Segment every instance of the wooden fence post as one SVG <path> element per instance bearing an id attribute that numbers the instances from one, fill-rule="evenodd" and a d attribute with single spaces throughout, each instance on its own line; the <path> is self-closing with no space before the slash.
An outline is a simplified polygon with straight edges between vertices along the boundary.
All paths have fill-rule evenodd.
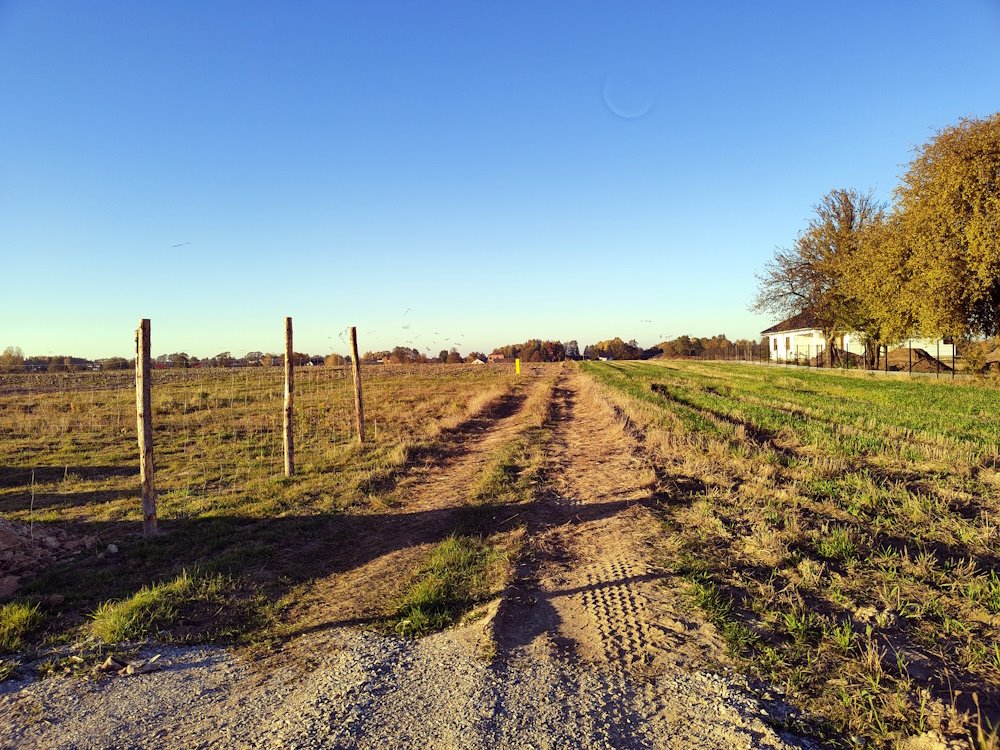
<path id="1" fill-rule="evenodd" d="M 357 341 L 356 328 L 352 326 L 350 332 L 352 367 L 354 382 L 354 393 L 357 419 L 358 439 L 360 444 L 365 443 L 365 429 L 360 364 Z"/>
<path id="2" fill-rule="evenodd" d="M 157 535 L 157 505 L 154 482 L 153 441 L 151 401 L 151 364 L 150 319 L 141 319 L 136 335 L 136 408 L 143 520 L 143 532 L 146 537 Z"/>
<path id="3" fill-rule="evenodd" d="M 284 388 L 283 423 L 284 471 L 286 477 L 292 477 L 294 472 L 293 417 L 293 396 L 294 362 L 292 317 L 285 317 Z"/>

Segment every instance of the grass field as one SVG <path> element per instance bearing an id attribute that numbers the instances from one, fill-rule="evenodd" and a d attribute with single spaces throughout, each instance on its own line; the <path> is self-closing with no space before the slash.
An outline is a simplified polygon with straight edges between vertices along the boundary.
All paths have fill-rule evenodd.
<path id="1" fill-rule="evenodd" d="M 132 374 L 93 373 L 0 377 L 0 514 L 43 538 L 53 530 L 93 542 L 77 556 L 25 573 L 17 596 L 0 607 L 0 680 L 51 646 L 81 643 L 87 667 L 108 650 L 149 637 L 170 641 L 231 640 L 256 645 L 283 641 L 318 628 L 359 624 L 414 637 L 484 613 L 504 592 L 519 565 L 547 551 L 530 548 L 527 506 L 539 506 L 535 530 L 580 528 L 636 503 L 652 509 L 657 569 L 670 571 L 665 587 L 682 587 L 695 618 L 713 623 L 737 663 L 767 684 L 778 685 L 803 710 L 808 724 L 792 727 L 843 745 L 864 740 L 881 747 L 928 730 L 971 737 L 978 748 L 997 748 L 990 724 L 1000 716 L 1000 449 L 1000 391 L 987 385 L 717 363 L 683 362 L 587 362 L 570 376 L 575 365 L 532 367 L 519 379 L 504 367 L 444 366 L 368 368 L 364 382 L 369 444 L 356 444 L 350 374 L 330 367 L 297 372 L 295 411 L 297 475 L 281 476 L 281 373 L 276 369 L 155 372 L 153 389 L 156 473 L 163 535 L 151 541 L 141 538 Z M 565 488 L 601 482 L 602 462 L 617 450 L 616 465 L 636 474 L 630 502 L 595 496 L 590 511 L 562 514 Z M 567 437 L 581 419 L 591 431 L 569 453 Z M 45 669 L 77 669 L 64 658 Z"/>
<path id="2" fill-rule="evenodd" d="M 403 469 L 432 459 L 475 418 L 523 389 L 508 367 L 437 366 L 368 368 L 363 379 L 369 443 L 359 447 L 354 432 L 353 392 L 349 373 L 339 369 L 300 370 L 296 375 L 295 426 L 297 470 L 294 479 L 282 477 L 281 424 L 282 375 L 279 369 L 154 372 L 153 398 L 156 484 L 163 535 L 153 541 L 142 540 L 134 411 L 134 388 L 130 372 L 0 377 L 0 514 L 10 521 L 32 524 L 38 539 L 55 529 L 96 541 L 84 555 L 25 577 L 17 600 L 3 609 L 3 651 L 92 637 L 103 643 L 131 640 L 154 633 L 176 640 L 273 633 L 280 628 L 280 611 L 297 601 L 302 586 L 337 569 L 336 550 L 362 533 L 340 522 L 344 518 L 367 518 L 371 528 L 399 501 L 391 492 Z M 411 570 L 398 570 L 399 577 L 417 576 L 424 560 L 418 559 Z M 111 542 L 120 549 L 113 555 L 105 550 Z"/>
<path id="3" fill-rule="evenodd" d="M 1000 392 L 992 388 L 725 364 L 721 363 L 584 363 L 584 367 L 657 458 L 664 532 L 673 542 L 667 566 L 688 580 L 692 598 L 724 635 L 732 652 L 762 677 L 784 686 L 800 703 L 835 729 L 888 741 L 899 733 L 916 734 L 957 720 L 930 709 L 932 696 L 959 710 L 997 719 L 1000 696 L 1000 580 L 997 576 L 1000 498 Z"/>

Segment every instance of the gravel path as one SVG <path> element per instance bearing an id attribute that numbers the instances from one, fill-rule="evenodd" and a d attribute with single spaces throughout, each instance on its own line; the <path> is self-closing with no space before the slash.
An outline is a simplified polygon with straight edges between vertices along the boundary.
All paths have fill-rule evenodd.
<path id="1" fill-rule="evenodd" d="M 798 748 L 779 737 L 766 710 L 742 688 L 725 677 L 704 672 L 675 672 L 639 680 L 626 670 L 575 663 L 554 653 L 515 651 L 491 662 L 476 651 L 474 625 L 414 642 L 346 629 L 304 637 L 295 650 L 314 649 L 312 665 L 305 671 L 299 662 L 279 666 L 258 664 L 220 648 L 158 649 L 170 663 L 159 673 L 98 680 L 56 677 L 21 686 L 9 685 L 0 696 L 0 743 L 3 747 L 46 748 L 218 747 L 275 748 Z"/>

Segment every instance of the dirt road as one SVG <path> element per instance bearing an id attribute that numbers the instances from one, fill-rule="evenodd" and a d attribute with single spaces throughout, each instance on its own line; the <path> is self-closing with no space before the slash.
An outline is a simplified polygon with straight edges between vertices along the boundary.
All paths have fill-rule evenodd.
<path id="1" fill-rule="evenodd" d="M 262 658 L 218 648 L 161 649 L 172 666 L 154 674 L 98 682 L 55 678 L 22 685 L 0 685 L 0 745 L 14 747 L 271 747 L 416 748 L 778 748 L 810 746 L 779 736 L 780 708 L 762 705 L 719 667 L 723 646 L 717 634 L 694 615 L 675 581 L 657 565 L 659 544 L 668 544 L 655 519 L 655 475 L 638 442 L 575 370 L 560 375 L 547 432 L 543 483 L 535 503 L 523 510 L 529 546 L 508 589 L 475 622 L 415 641 L 381 635 L 357 627 L 398 583 L 393 573 L 448 531 L 451 514 L 462 506 L 493 450 L 522 429 L 524 395 L 510 397 L 490 414 L 456 434 L 441 458 L 412 466 L 394 490 L 394 531 L 365 550 L 340 550 L 357 558 L 315 586 L 299 607 L 297 636 L 281 651 Z M 484 643 L 495 643 L 495 653 L 484 654 Z"/>

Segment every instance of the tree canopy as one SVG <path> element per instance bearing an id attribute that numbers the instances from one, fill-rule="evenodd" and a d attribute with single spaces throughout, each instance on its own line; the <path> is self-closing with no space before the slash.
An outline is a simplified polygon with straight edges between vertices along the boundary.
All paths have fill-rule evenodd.
<path id="1" fill-rule="evenodd" d="M 758 290 L 751 309 L 784 317 L 807 315 L 817 329 L 822 330 L 828 343 L 836 334 L 858 329 L 862 323 L 860 310 L 851 291 L 844 283 L 844 277 L 858 253 L 864 233 L 883 219 L 885 207 L 869 193 L 861 193 L 852 189 L 835 189 L 827 194 L 813 208 L 813 216 L 790 248 L 779 248 L 758 277 Z"/>
<path id="2" fill-rule="evenodd" d="M 724 334 L 719 334 L 715 336 L 701 338 L 684 335 L 662 342 L 654 348 L 669 357 L 696 357 L 705 354 L 714 354 L 729 351 L 736 347 L 756 346 L 756 342 L 743 339 L 732 341 Z"/>
<path id="3" fill-rule="evenodd" d="M 937 335 L 990 335 L 1000 332 L 1000 112 L 986 119 L 966 119 L 940 131 L 919 150 L 896 191 L 896 210 L 899 216 L 901 237 L 908 252 L 907 263 L 908 284 L 905 300 L 922 332 Z"/>
<path id="4" fill-rule="evenodd" d="M 891 212 L 869 194 L 842 189 L 832 191 L 814 207 L 814 215 L 789 249 L 779 249 L 758 278 L 758 292 L 750 309 L 782 316 L 805 314 L 829 341 L 835 334 L 858 331 L 872 344 L 891 344 L 916 335 L 967 338 L 1000 334 L 1000 113 L 984 119 L 966 119 L 942 130 L 919 148 L 896 190 Z"/>
<path id="5" fill-rule="evenodd" d="M 512 344 L 496 348 L 494 352 L 512 358 L 519 358 L 526 362 L 548 362 L 561 361 L 566 358 L 566 351 L 564 345 L 559 341 L 535 339 L 530 339 L 520 344 Z"/>
<path id="6" fill-rule="evenodd" d="M 7 346 L 0 355 L 0 370 L 5 371 L 19 371 L 24 369 L 25 360 L 23 352 L 19 347 Z"/>

